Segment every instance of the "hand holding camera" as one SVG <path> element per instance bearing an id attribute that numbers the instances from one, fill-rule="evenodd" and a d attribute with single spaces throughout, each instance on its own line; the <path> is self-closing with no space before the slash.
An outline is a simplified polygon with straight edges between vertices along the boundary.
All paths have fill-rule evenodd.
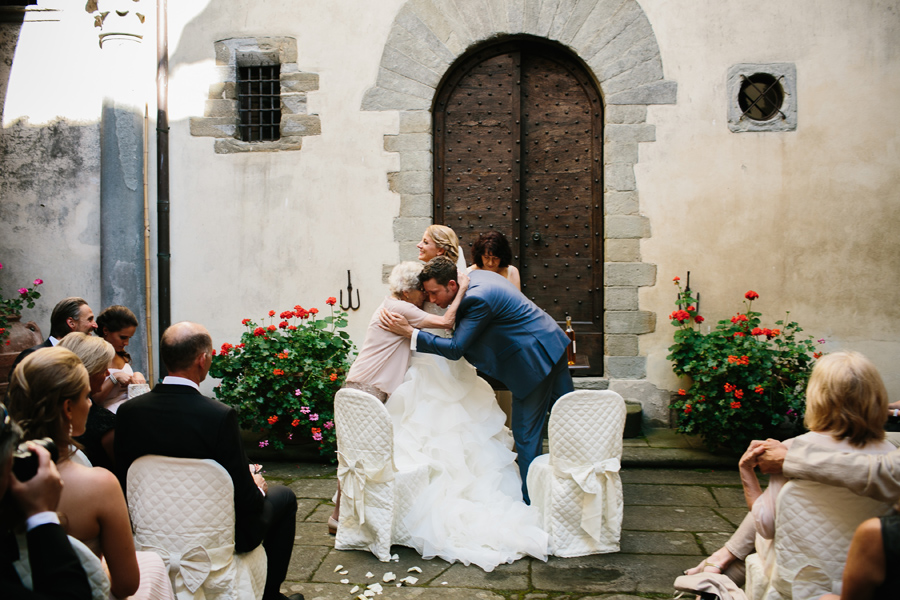
<path id="1" fill-rule="evenodd" d="M 15 453 L 13 476 L 10 477 L 9 492 L 26 518 L 41 512 L 56 511 L 62 491 L 63 483 L 52 457 L 51 451 L 46 447 L 50 445 L 55 453 L 56 448 L 52 441 L 44 440 L 31 441 L 23 443 Z M 19 471 L 26 477 L 33 463 L 35 467 L 30 476 L 23 482 L 19 477 Z M 20 452 L 24 455 L 29 455 L 34 458 L 19 457 Z"/>

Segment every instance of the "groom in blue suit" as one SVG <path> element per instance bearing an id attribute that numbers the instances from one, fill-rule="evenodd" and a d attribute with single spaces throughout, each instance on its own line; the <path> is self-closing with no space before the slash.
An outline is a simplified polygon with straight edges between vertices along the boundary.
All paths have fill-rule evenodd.
<path id="1" fill-rule="evenodd" d="M 482 372 L 500 381 L 508 387 L 513 396 L 512 430 L 516 446 L 525 502 L 529 502 L 525 481 L 529 465 L 542 451 L 542 434 L 549 410 L 558 397 L 574 390 L 566 359 L 567 336 L 553 318 L 529 300 L 504 277 L 486 270 L 475 270 L 469 274 L 469 286 L 457 312 L 456 327 L 452 338 L 444 338 L 412 328 L 400 315 L 385 315 L 382 322 L 395 333 L 412 339 L 412 348 L 419 352 L 437 354 L 456 361 L 463 356 Z M 457 268 L 453 262 L 441 255 L 426 264 L 419 278 L 430 301 L 445 309 L 458 293 Z"/>

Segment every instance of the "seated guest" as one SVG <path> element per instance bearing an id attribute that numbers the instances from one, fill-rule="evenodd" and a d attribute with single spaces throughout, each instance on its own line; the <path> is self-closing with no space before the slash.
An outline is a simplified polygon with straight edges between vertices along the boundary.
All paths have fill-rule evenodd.
<path id="1" fill-rule="evenodd" d="M 786 441 L 785 446 L 789 448 L 795 441 L 815 444 L 833 451 L 872 454 L 888 454 L 897 449 L 885 440 L 884 423 L 887 412 L 887 393 L 878 371 L 867 358 L 857 352 L 836 352 L 819 359 L 808 382 L 804 423 L 810 432 Z M 766 492 L 762 491 L 754 472 L 765 449 L 764 445 L 753 443 L 740 460 L 741 477 L 745 495 L 751 513 L 726 545 L 697 567 L 687 572 L 691 574 L 701 571 L 724 572 L 737 560 L 743 560 L 752 548 L 754 536 L 757 532 L 764 542 L 756 548 L 763 558 L 767 574 L 771 568 L 774 558 L 770 541 L 774 536 L 775 507 L 777 496 L 788 479 L 781 475 L 772 475 Z"/>
<path id="2" fill-rule="evenodd" d="M 117 431 L 115 439 L 116 469 L 121 485 L 125 487 L 128 469 L 135 460 L 147 454 L 186 458 L 209 458 L 224 466 L 233 481 L 235 500 L 235 552 L 249 552 L 262 543 L 267 555 L 267 576 L 263 600 L 285 599 L 279 587 L 285 579 L 293 547 L 297 504 L 294 492 L 283 486 L 268 486 L 261 475 L 252 473 L 243 447 L 235 409 L 200 394 L 199 385 L 206 377 L 211 365 L 213 351 L 211 338 L 204 326 L 183 321 L 166 329 L 161 338 L 160 355 L 169 375 L 150 392 L 123 403 L 117 413 Z M 302 600 L 302 595 L 296 594 L 290 598 Z"/>
<path id="3" fill-rule="evenodd" d="M 58 344 L 61 339 L 71 332 L 92 333 L 97 326 L 94 320 L 94 314 L 85 300 L 79 297 L 69 297 L 58 302 L 51 314 L 51 327 L 49 337 L 43 343 L 24 350 L 17 356 L 11 368 L 10 377 L 19 363 L 29 354 L 41 348 L 52 347 Z"/>
<path id="4" fill-rule="evenodd" d="M 76 441 L 83 446 L 84 452 L 90 463 L 85 466 L 102 467 L 114 472 L 114 446 L 115 414 L 93 402 L 93 395 L 99 391 L 106 377 L 108 367 L 114 355 L 114 350 L 111 344 L 99 337 L 77 332 L 67 335 L 58 346 L 69 349 L 77 355 L 87 370 L 89 376 L 91 405 L 84 434 L 76 437 Z"/>
<path id="5" fill-rule="evenodd" d="M 115 354 L 109 366 L 109 372 L 99 391 L 90 395 L 93 402 L 115 413 L 119 405 L 127 399 L 129 384 L 146 384 L 144 376 L 138 372 L 134 372 L 130 364 L 131 359 L 129 354 L 125 351 L 138 326 L 138 321 L 133 312 L 124 306 L 116 305 L 107 308 L 97 316 L 97 335 L 110 343 L 115 350 Z"/>
<path id="6" fill-rule="evenodd" d="M 165 565 L 156 553 L 135 551 L 128 512 L 123 494 L 114 475 L 104 468 L 90 468 L 72 461 L 73 435 L 83 434 L 91 402 L 88 396 L 90 390 L 88 373 L 78 356 L 65 347 L 42 349 L 26 357 L 13 374 L 8 392 L 10 413 L 21 425 L 26 439 L 51 437 L 59 450 L 58 469 L 64 485 L 58 508 L 66 517 L 68 533 L 88 546 L 107 565 L 112 594 L 117 598 L 173 599 L 172 592 Z"/>
<path id="7" fill-rule="evenodd" d="M 510 264 L 512 259 L 512 252 L 506 237 L 498 231 L 489 231 L 481 236 L 474 244 L 472 250 L 474 264 L 470 267 L 469 271 L 481 269 L 498 273 L 512 283 L 517 289 L 521 289 L 520 275 L 518 269 Z"/>
<path id="8" fill-rule="evenodd" d="M 38 466 L 36 474 L 26 482 L 20 482 L 12 472 L 12 454 L 21 439 L 21 430 L 11 418 L 5 406 L 0 403 L 0 587 L 6 600 L 89 600 L 92 596 L 90 584 L 77 556 L 60 524 L 56 511 L 62 489 L 62 480 L 47 450 L 32 444 L 29 449 L 38 455 Z M 25 588 L 12 564 L 19 558 L 10 524 L 18 515 L 25 520 L 28 559 L 32 575 L 33 589 Z M 15 510 L 20 515 L 9 514 Z"/>

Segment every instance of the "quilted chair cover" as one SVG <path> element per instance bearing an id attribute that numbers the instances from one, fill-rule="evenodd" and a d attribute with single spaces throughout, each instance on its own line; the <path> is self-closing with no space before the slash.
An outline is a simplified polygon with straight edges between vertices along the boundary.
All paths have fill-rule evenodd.
<path id="1" fill-rule="evenodd" d="M 812 599 L 827 593 L 841 594 L 843 571 L 852 537 L 859 524 L 866 519 L 886 514 L 890 505 L 854 494 L 846 489 L 803 480 L 792 480 L 783 487 L 777 499 L 774 547 L 775 563 L 770 579 L 766 580 L 762 560 L 755 554 L 748 557 L 746 590 L 751 600 Z"/>
<path id="2" fill-rule="evenodd" d="M 100 559 L 84 544 L 73 536 L 68 536 L 69 541 L 83 568 L 88 578 L 92 593 L 92 600 L 108 600 L 113 597 L 110 594 L 111 585 Z M 24 586 L 28 589 L 33 589 L 33 584 L 30 563 L 28 559 L 28 553 L 27 542 L 25 534 L 17 534 L 16 538 L 19 546 L 19 559 L 12 564 Z"/>
<path id="3" fill-rule="evenodd" d="M 418 493 L 428 483 L 428 471 L 425 465 L 410 470 L 396 471 L 393 460 L 393 429 L 390 417 L 383 403 L 369 393 L 345 387 L 337 392 L 335 398 L 335 421 L 338 451 L 338 476 L 341 486 L 341 505 L 339 526 L 334 547 L 341 550 L 369 550 L 381 561 L 390 561 L 391 544 L 409 545 L 411 535 L 403 523 L 403 517 Z"/>
<path id="4" fill-rule="evenodd" d="M 239 600 L 262 597 L 267 567 L 265 552 L 261 545 L 249 553 L 234 554 L 234 530 L 235 524 L 233 483 L 226 470 L 212 459 L 188 459 L 148 455 L 137 459 L 127 471 L 127 497 L 137 550 L 152 551 L 161 555 L 168 569 L 177 600 Z"/>
<path id="5" fill-rule="evenodd" d="M 626 408 L 622 397 L 614 391 L 574 391 L 561 397 L 553 407 L 549 421 L 549 454 L 537 457 L 531 464 L 527 477 L 527 484 L 532 503 L 540 512 L 544 529 L 549 535 L 549 553 L 561 557 L 574 557 L 600 553 L 618 552 L 623 512 L 623 495 L 619 473 Z"/>

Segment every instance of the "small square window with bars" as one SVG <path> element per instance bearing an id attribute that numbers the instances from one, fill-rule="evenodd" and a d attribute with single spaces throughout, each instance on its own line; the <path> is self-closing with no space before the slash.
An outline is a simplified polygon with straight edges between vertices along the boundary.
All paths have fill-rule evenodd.
<path id="1" fill-rule="evenodd" d="M 281 104 L 280 93 L 280 65 L 269 65 L 267 66 L 254 66 L 238 67 L 239 132 L 241 141 L 249 142 L 278 140 L 280 136 Z"/>

